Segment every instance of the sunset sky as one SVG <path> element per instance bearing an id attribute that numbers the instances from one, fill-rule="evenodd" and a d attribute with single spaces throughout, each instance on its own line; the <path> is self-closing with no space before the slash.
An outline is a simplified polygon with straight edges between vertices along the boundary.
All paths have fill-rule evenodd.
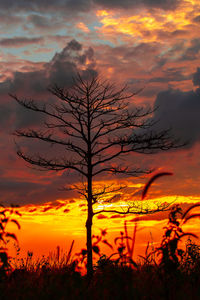
<path id="1" fill-rule="evenodd" d="M 17 129 L 31 128 L 44 122 L 40 115 L 23 110 L 8 94 L 15 94 L 20 97 L 27 98 L 51 100 L 52 96 L 47 90 L 51 83 L 69 87 L 72 83 L 72 77 L 84 70 L 94 70 L 103 78 L 115 82 L 117 86 L 127 83 L 128 89 L 132 92 L 143 89 L 132 101 L 137 105 L 159 107 L 151 118 L 159 121 L 156 126 L 160 129 L 171 128 L 172 135 L 183 142 L 187 142 L 187 146 L 179 150 L 149 155 L 130 154 L 129 158 L 130 164 L 144 167 L 153 168 L 157 171 L 173 172 L 173 176 L 160 178 L 150 189 L 148 197 L 160 201 L 175 201 L 181 203 L 183 208 L 200 201 L 200 44 L 200 4 L 199 0 L 58 0 L 0 0 L 0 93 L 1 97 L 0 114 L 0 150 L 1 154 L 0 165 L 0 198 L 2 203 L 7 204 L 13 203 L 21 206 L 22 217 L 20 221 L 22 228 L 18 235 L 22 251 L 32 250 L 37 254 L 47 253 L 58 245 L 66 249 L 74 238 L 77 251 L 84 244 L 86 212 L 85 203 L 76 192 L 61 191 L 62 187 L 68 184 L 79 183 L 80 179 L 76 173 L 58 172 L 41 172 L 30 168 L 16 153 L 15 141 L 20 142 L 11 134 Z M 127 188 L 120 194 L 115 197 L 114 205 L 118 206 L 123 205 L 121 201 L 140 200 L 141 191 L 148 177 L 140 178 L 129 177 L 115 178 L 108 176 L 97 179 L 96 185 L 101 186 L 105 182 L 126 184 Z M 166 222 L 166 214 L 157 214 L 141 218 L 138 229 L 138 249 L 145 246 L 148 241 L 156 240 Z M 97 234 L 100 228 L 107 228 L 110 235 L 118 234 L 124 223 L 124 218 L 114 214 L 106 215 L 100 214 L 94 221 L 94 229 Z M 188 223 L 189 230 L 199 233 L 199 221 Z M 40 151 L 33 142 L 33 148 L 36 152 Z M 134 216 L 129 216 L 130 226 Z"/>

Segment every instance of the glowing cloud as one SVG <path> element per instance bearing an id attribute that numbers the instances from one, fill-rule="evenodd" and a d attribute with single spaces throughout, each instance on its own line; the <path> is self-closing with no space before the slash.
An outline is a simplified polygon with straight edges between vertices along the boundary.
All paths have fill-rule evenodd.
<path id="1" fill-rule="evenodd" d="M 194 1 L 190 0 L 186 2 L 184 0 L 179 7 L 175 10 L 171 12 L 161 10 L 157 10 L 150 12 L 145 9 L 141 10 L 139 14 L 135 14 L 134 9 L 131 15 L 131 11 L 128 16 L 118 13 L 114 13 L 114 11 L 101 10 L 96 12 L 96 16 L 100 19 L 98 20 L 102 23 L 102 27 L 98 30 L 102 33 L 106 35 L 111 34 L 115 35 L 116 33 L 123 34 L 130 36 L 136 40 L 134 41 L 138 41 L 142 39 L 143 42 L 150 42 L 157 41 L 159 32 L 163 32 L 163 39 L 165 39 L 165 33 L 167 32 L 172 34 L 176 31 L 180 31 L 185 30 L 191 25 L 191 19 L 195 19 L 199 14 L 199 10 L 200 6 L 197 0 Z"/>
<path id="2" fill-rule="evenodd" d="M 81 22 L 77 24 L 76 27 L 86 33 L 89 33 L 90 32 L 89 28 L 83 23 Z"/>

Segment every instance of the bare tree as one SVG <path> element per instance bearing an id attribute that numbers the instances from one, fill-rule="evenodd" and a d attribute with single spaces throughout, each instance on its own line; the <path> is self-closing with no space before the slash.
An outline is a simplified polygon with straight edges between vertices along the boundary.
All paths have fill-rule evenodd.
<path id="1" fill-rule="evenodd" d="M 47 118 L 43 130 L 36 129 L 16 130 L 15 135 L 21 137 L 28 139 L 43 141 L 52 145 L 57 145 L 63 148 L 63 156 L 55 157 L 48 157 L 48 155 L 26 153 L 18 147 L 17 154 L 27 162 L 38 167 L 43 169 L 59 171 L 69 169 L 77 171 L 83 177 L 84 181 L 83 188 L 75 186 L 82 195 L 84 195 L 87 202 L 87 219 L 86 223 L 87 237 L 87 268 L 88 274 L 91 274 L 93 269 L 92 258 L 92 223 L 94 215 L 103 212 L 114 212 L 122 214 L 132 213 L 137 214 L 143 214 L 156 212 L 164 209 L 163 205 L 154 209 L 139 209 L 134 205 L 128 206 L 126 210 L 97 210 L 93 208 L 98 203 L 99 197 L 111 191 L 105 187 L 101 192 L 95 192 L 94 185 L 94 179 L 97 175 L 107 172 L 115 174 L 124 174 L 136 176 L 149 172 L 151 170 L 130 167 L 120 163 L 119 159 L 127 155 L 132 152 L 147 153 L 174 148 L 178 146 L 176 141 L 171 138 L 168 130 L 154 133 L 151 129 L 153 125 L 150 117 L 154 110 L 146 108 L 133 106 L 132 98 L 135 94 L 128 93 L 126 86 L 119 88 L 107 81 L 103 81 L 97 76 L 91 76 L 90 79 L 84 79 L 82 76 L 78 75 L 71 89 L 62 88 L 56 85 L 49 89 L 51 93 L 57 97 L 57 101 L 53 104 L 40 104 L 35 101 L 26 99 L 19 99 L 16 95 L 11 95 L 19 104 L 29 110 L 44 114 Z M 116 191 L 115 187 L 112 191 Z"/>

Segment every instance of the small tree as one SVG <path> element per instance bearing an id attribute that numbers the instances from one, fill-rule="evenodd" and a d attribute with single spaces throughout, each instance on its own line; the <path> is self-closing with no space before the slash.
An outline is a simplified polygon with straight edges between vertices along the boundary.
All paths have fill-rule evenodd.
<path id="1" fill-rule="evenodd" d="M 44 155 L 38 154 L 31 155 L 18 148 L 17 154 L 27 162 L 40 168 L 55 171 L 70 169 L 78 172 L 84 178 L 84 183 L 83 188 L 75 186 L 78 190 L 85 198 L 87 202 L 87 219 L 86 223 L 87 235 L 87 268 L 88 274 L 92 274 L 93 267 L 92 262 L 92 226 L 93 216 L 101 212 L 109 212 L 112 210 L 106 210 L 94 211 L 94 205 L 98 203 L 99 197 L 108 192 L 106 185 L 101 192 L 95 192 L 93 181 L 96 176 L 105 172 L 116 174 L 124 174 L 136 176 L 151 171 L 119 164 L 119 159 L 132 152 L 146 153 L 150 153 L 161 150 L 166 150 L 177 147 L 177 142 L 170 137 L 169 131 L 153 132 L 151 129 L 153 125 L 150 117 L 153 112 L 152 109 L 134 106 L 131 100 L 135 94 L 127 93 L 127 87 L 118 88 L 107 81 L 103 81 L 97 76 L 91 76 L 88 80 L 79 74 L 74 81 L 73 87 L 69 89 L 62 88 L 56 85 L 49 89 L 51 93 L 57 97 L 57 102 L 49 104 L 40 104 L 35 101 L 26 99 L 19 99 L 16 95 L 11 95 L 19 104 L 29 110 L 44 114 L 47 118 L 45 123 L 44 130 L 36 129 L 16 130 L 15 135 L 29 139 L 43 141 L 52 145 L 57 145 L 63 147 L 63 153 L 68 156 L 60 156 L 48 157 L 48 152 Z M 134 213 L 140 214 L 145 213 L 152 213 L 164 208 L 139 210 L 134 206 L 128 206 L 126 211 L 113 210 L 121 214 Z"/>

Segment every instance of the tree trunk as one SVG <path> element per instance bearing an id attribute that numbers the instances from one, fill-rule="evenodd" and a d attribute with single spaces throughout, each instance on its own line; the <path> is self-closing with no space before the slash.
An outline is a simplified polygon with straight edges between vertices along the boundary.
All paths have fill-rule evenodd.
<path id="1" fill-rule="evenodd" d="M 93 216 L 92 203 L 92 199 L 88 199 L 88 215 L 86 223 L 87 235 L 87 274 L 90 279 L 92 276 L 93 270 L 92 253 L 92 220 Z"/>
<path id="2" fill-rule="evenodd" d="M 92 249 L 92 221 L 93 217 L 92 198 L 92 179 L 90 178 L 88 178 L 88 214 L 86 223 L 87 237 L 87 273 L 88 277 L 92 277 L 93 270 L 93 266 Z"/>
<path id="3" fill-rule="evenodd" d="M 86 223 L 87 235 L 87 275 L 90 280 L 92 278 L 93 270 L 92 248 L 92 228 L 93 210 L 93 206 L 92 208 L 93 202 L 92 179 L 93 178 L 92 173 L 92 160 L 91 139 L 91 122 L 90 105 L 90 101 L 89 92 L 87 88 L 87 200 L 88 214 Z"/>

